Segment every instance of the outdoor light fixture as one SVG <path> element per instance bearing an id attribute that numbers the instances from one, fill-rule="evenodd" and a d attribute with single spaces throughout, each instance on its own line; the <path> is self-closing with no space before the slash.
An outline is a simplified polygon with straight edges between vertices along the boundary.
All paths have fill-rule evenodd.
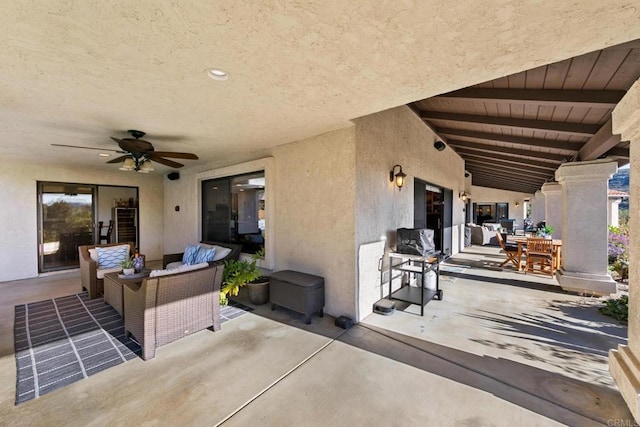
<path id="1" fill-rule="evenodd" d="M 400 192 L 406 181 L 406 175 L 402 170 L 402 166 L 400 165 L 394 165 L 389 175 L 389 179 L 392 183 L 393 182 L 395 178 L 395 183 L 399 190 Z M 394 173 L 396 168 L 400 168 L 399 169 L 398 173 Z"/>
<path id="2" fill-rule="evenodd" d="M 440 141 L 436 141 L 433 146 L 439 151 L 443 151 L 446 147 L 446 145 L 444 142 Z"/>
<path id="3" fill-rule="evenodd" d="M 514 205 L 515 205 L 516 208 L 520 206 L 520 204 L 517 200 Z"/>
<path id="4" fill-rule="evenodd" d="M 466 203 L 467 199 L 468 199 L 468 195 L 464 191 L 460 193 L 459 194 L 459 198 L 463 200 L 462 201 Z"/>

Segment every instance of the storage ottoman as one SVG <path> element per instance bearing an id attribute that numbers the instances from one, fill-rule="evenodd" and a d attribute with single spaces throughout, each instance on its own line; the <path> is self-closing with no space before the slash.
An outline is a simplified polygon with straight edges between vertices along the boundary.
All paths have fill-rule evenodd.
<path id="1" fill-rule="evenodd" d="M 305 323 L 310 325 L 312 314 L 317 313 L 322 317 L 324 304 L 324 278 L 322 277 L 290 270 L 285 270 L 270 274 L 270 298 L 273 310 L 280 306 L 305 315 Z"/>

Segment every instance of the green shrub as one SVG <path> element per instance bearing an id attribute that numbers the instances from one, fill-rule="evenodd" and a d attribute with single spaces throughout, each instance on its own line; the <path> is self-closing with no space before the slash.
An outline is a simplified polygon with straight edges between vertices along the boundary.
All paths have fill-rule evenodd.
<path id="1" fill-rule="evenodd" d="M 612 299 L 605 301 L 605 306 L 598 309 L 600 312 L 606 315 L 622 321 L 627 321 L 628 317 L 628 295 L 624 295 L 617 299 Z"/>

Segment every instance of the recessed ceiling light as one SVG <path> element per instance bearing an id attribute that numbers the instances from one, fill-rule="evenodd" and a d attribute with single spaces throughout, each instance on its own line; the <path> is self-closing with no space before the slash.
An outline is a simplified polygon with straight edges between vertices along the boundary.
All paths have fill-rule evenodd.
<path id="1" fill-rule="evenodd" d="M 107 153 L 99 153 L 98 155 L 101 157 L 110 157 L 111 155 Z"/>
<path id="2" fill-rule="evenodd" d="M 206 75 L 212 79 L 214 80 L 221 81 L 226 81 L 229 77 L 228 73 L 220 69 L 215 68 L 211 68 L 206 70 L 205 71 Z"/>

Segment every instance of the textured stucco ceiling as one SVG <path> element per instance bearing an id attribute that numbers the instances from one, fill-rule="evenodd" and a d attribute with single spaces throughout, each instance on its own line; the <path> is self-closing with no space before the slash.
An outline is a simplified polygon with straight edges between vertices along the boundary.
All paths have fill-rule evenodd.
<path id="1" fill-rule="evenodd" d="M 109 168 L 95 151 L 51 147 L 50 143 L 116 148 L 108 136 L 125 137 L 127 128 L 144 130 L 157 150 L 195 152 L 203 162 L 219 165 L 244 161 L 272 147 L 349 125 L 349 120 L 361 116 L 640 37 L 640 1 L 531 2 L 498 0 L 488 2 L 412 1 L 375 2 L 357 1 L 226 1 L 204 2 L 144 1 L 135 2 L 50 0 L 5 2 L 0 19 L 0 146 L 5 157 L 37 163 L 78 164 Z M 227 82 L 217 82 L 205 77 L 205 68 L 220 67 L 231 74 Z M 184 161 L 189 166 L 199 162 Z"/>

